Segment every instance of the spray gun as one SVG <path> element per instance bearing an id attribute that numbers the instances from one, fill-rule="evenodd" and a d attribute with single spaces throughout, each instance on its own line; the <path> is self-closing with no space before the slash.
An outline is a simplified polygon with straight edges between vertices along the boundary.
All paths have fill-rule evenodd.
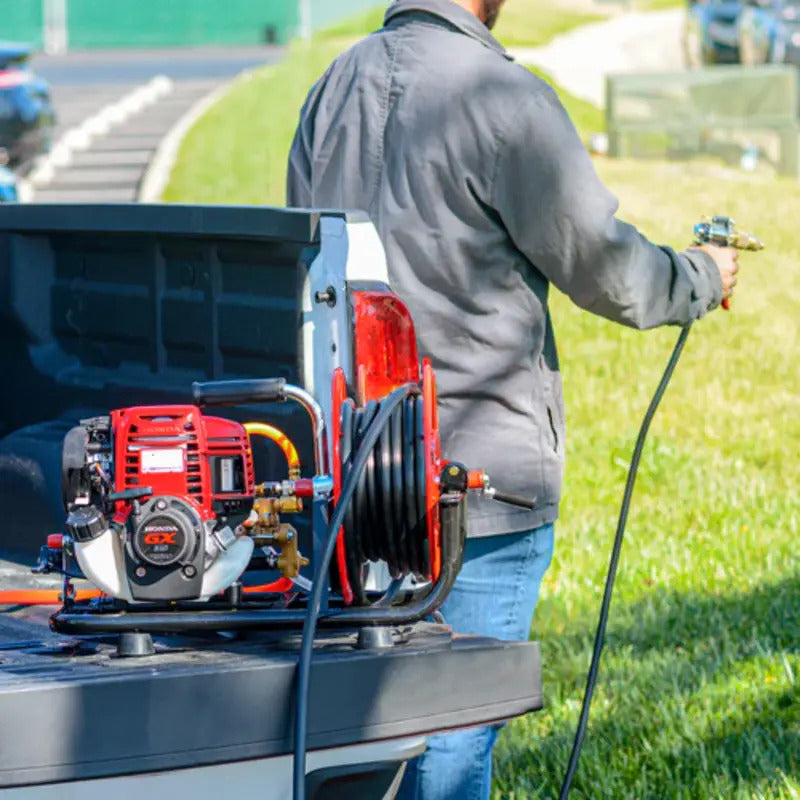
<path id="1" fill-rule="evenodd" d="M 710 244 L 723 247 L 731 247 L 741 250 L 757 251 L 763 249 L 764 243 L 753 235 L 736 229 L 734 220 L 728 216 L 714 215 L 710 221 L 706 219 L 695 225 L 693 231 L 695 245 Z M 727 298 L 722 300 L 722 307 L 727 310 L 731 307 Z"/>

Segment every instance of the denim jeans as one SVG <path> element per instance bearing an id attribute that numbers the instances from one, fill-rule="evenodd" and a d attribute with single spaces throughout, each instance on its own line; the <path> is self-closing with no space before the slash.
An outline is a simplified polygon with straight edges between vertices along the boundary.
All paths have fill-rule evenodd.
<path id="1" fill-rule="evenodd" d="M 463 566 L 453 589 L 442 607 L 442 613 L 455 632 L 484 635 L 506 640 L 528 640 L 542 578 L 551 561 L 554 541 L 554 525 L 546 525 L 529 532 L 513 533 L 467 540 Z M 408 763 L 397 800 L 486 800 L 490 794 L 492 762 L 491 755 L 501 725 L 469 729 L 430 737 L 426 751 L 418 758 Z"/>

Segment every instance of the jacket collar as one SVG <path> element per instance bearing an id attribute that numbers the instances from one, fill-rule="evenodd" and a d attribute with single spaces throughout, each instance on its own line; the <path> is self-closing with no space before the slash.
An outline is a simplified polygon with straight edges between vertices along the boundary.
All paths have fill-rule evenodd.
<path id="1" fill-rule="evenodd" d="M 514 59 L 490 32 L 488 28 L 473 14 L 452 0 L 394 0 L 387 10 L 384 19 L 384 25 L 403 14 L 411 12 L 420 12 L 439 17 L 463 33 L 477 40 L 486 46 L 502 55 L 509 60 Z"/>

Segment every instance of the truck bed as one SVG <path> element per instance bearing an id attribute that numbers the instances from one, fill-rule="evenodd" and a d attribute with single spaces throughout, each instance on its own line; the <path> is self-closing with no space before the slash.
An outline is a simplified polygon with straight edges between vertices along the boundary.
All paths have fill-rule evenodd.
<path id="1" fill-rule="evenodd" d="M 349 346 L 344 304 L 337 329 L 331 311 L 309 311 L 312 263 L 326 282 L 332 269 L 384 258 L 371 248 L 364 215 L 255 208 L 133 206 L 6 206 L 0 210 L 0 355 L 7 387 L 0 395 L 0 560 L 0 588 L 59 588 L 58 579 L 29 572 L 47 535 L 64 529 L 64 509 L 61 494 L 61 448 L 64 435 L 79 419 L 134 404 L 190 402 L 192 381 L 281 376 L 297 384 L 310 373 L 321 387 L 319 401 L 329 400 L 333 363 L 342 364 Z M 160 782 L 174 770 L 200 771 L 212 765 L 286 761 L 291 752 L 299 633 L 259 632 L 154 637 L 154 655 L 121 658 L 115 636 L 67 637 L 50 631 L 47 620 L 55 608 L 0 608 L 0 794 L 14 798 L 65 797 L 59 782 L 85 782 L 68 796 L 123 796 L 103 782 L 131 775 Z M 399 743 L 389 774 L 421 748 L 428 733 L 502 721 L 542 707 L 538 644 L 452 635 L 446 625 L 422 623 L 394 629 L 391 647 L 361 650 L 354 629 L 320 633 L 312 666 L 308 726 L 310 755 L 367 743 Z M 304 468 L 314 463 L 307 415 L 289 404 L 225 409 L 232 419 L 259 419 L 275 424 L 296 442 Z M 270 450 L 255 455 L 259 480 L 283 479 L 287 467 L 282 454 Z M 309 521 L 306 514 L 296 520 L 302 550 L 308 551 Z M 173 791 L 136 789 L 135 796 L 171 796 Z M 204 773 L 196 779 L 204 797 L 214 795 Z M 350 249 L 349 226 L 361 226 Z M 307 349 L 311 328 L 315 349 Z"/>
<path id="2" fill-rule="evenodd" d="M 0 788 L 190 767 L 292 753 L 293 690 L 300 636 L 291 634 L 155 638 L 156 655 L 124 659 L 117 656 L 113 636 L 78 640 L 53 634 L 46 627 L 48 608 L 0 612 L 0 718 L 25 724 L 0 726 Z M 354 631 L 322 635 L 315 650 L 310 700 L 309 743 L 310 750 L 401 737 L 502 720 L 542 708 L 538 644 L 534 643 L 504 643 L 480 637 L 451 637 L 446 626 L 423 623 L 394 632 L 395 645 L 385 650 L 357 650 Z"/>

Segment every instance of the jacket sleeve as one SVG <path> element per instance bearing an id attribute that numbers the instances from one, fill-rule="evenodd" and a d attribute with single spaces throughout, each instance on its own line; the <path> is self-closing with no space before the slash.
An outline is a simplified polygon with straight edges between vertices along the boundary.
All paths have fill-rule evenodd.
<path id="1" fill-rule="evenodd" d="M 702 316 L 722 301 L 722 283 L 712 258 L 700 250 L 689 250 L 682 253 L 652 244 L 632 226 L 617 219 L 618 200 L 602 185 L 591 159 L 554 91 L 540 81 L 521 104 L 499 140 L 492 186 L 492 203 L 517 247 L 544 276 L 582 308 L 619 323 L 642 329 L 665 324 L 683 324 Z"/>
<path id="2" fill-rule="evenodd" d="M 287 176 L 287 206 L 297 208 L 310 208 L 312 204 L 311 175 L 311 163 L 308 128 L 309 124 L 306 105 L 300 113 L 300 119 L 289 153 Z"/>

